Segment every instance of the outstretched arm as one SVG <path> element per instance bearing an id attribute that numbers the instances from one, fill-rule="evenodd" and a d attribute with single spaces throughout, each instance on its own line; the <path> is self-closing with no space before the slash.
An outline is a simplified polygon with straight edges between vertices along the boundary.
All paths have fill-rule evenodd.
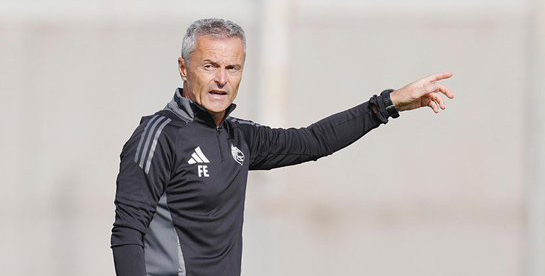
<path id="1" fill-rule="evenodd" d="M 386 93 L 374 96 L 370 100 L 352 108 L 327 117 L 307 127 L 297 129 L 293 128 L 285 129 L 261 126 L 251 122 L 242 120 L 234 120 L 244 134 L 250 150 L 250 170 L 256 170 L 269 169 L 292 165 L 319 159 L 349 145 L 371 130 L 388 122 L 388 114 L 385 107 L 385 98 L 390 96 Z"/>
<path id="2" fill-rule="evenodd" d="M 398 111 L 410 110 L 426 106 L 432 108 L 436 113 L 446 108 L 443 99 L 437 94 L 441 93 L 452 99 L 455 95 L 444 86 L 435 82 L 452 77 L 452 72 L 432 75 L 416 81 L 390 93 L 386 91 L 377 96 L 373 96 L 369 101 L 350 109 L 325 118 L 305 128 L 295 129 L 273 129 L 248 122 L 240 125 L 250 148 L 251 162 L 250 169 L 269 169 L 297 164 L 319 158 L 330 154 L 349 145 L 371 130 L 388 122 L 389 113 L 385 107 L 393 103 Z"/>

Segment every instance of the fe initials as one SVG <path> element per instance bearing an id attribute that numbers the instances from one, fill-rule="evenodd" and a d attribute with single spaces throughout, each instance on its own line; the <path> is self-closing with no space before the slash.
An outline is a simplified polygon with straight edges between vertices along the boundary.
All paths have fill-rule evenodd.
<path id="1" fill-rule="evenodd" d="M 209 177 L 207 165 L 198 165 L 198 176 L 200 177 L 204 176 L 205 177 Z"/>

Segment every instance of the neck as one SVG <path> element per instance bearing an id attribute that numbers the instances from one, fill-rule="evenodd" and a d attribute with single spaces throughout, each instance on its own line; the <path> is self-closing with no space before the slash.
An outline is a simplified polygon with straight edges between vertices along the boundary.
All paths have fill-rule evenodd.
<path id="1" fill-rule="evenodd" d="M 225 111 L 224 111 L 220 113 L 213 113 L 209 112 L 213 118 L 215 123 L 216 127 L 220 127 L 222 124 L 224 120 L 225 116 Z"/>
<path id="2" fill-rule="evenodd" d="M 220 127 L 224 121 L 226 116 L 227 110 L 225 110 L 221 112 L 212 112 L 205 109 L 204 106 L 199 105 L 202 109 L 207 111 L 209 113 L 213 120 L 216 127 Z M 187 92 L 189 91 L 183 88 L 181 96 L 190 100 L 196 104 L 198 104 L 197 103 L 193 97 L 191 97 L 191 93 Z M 187 84 L 184 80 L 184 88 L 187 87 Z M 228 111 L 230 107 L 228 107 Z"/>

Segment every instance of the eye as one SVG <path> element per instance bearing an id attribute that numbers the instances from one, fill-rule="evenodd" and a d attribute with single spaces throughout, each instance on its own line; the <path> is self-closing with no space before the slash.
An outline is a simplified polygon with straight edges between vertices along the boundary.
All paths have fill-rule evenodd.
<path id="1" fill-rule="evenodd" d="M 205 70 L 212 70 L 213 69 L 213 65 L 208 63 L 209 64 L 206 64 L 203 66 Z"/>
<path id="2" fill-rule="evenodd" d="M 227 66 L 226 69 L 231 72 L 236 73 L 234 72 L 239 72 L 241 69 L 241 67 L 237 65 L 232 65 L 234 66 Z"/>

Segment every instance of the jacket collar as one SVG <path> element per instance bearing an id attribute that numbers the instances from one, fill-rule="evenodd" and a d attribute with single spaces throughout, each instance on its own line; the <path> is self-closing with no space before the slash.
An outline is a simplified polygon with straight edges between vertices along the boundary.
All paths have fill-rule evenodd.
<path id="1" fill-rule="evenodd" d="M 187 98 L 183 97 L 183 88 L 177 88 L 174 95 L 172 100 L 168 103 L 164 109 L 172 112 L 184 121 L 193 121 L 201 123 L 208 125 L 212 127 L 216 127 L 215 121 L 210 113 L 203 107 Z M 231 104 L 226 110 L 224 121 L 232 111 L 236 108 L 236 104 Z"/>

